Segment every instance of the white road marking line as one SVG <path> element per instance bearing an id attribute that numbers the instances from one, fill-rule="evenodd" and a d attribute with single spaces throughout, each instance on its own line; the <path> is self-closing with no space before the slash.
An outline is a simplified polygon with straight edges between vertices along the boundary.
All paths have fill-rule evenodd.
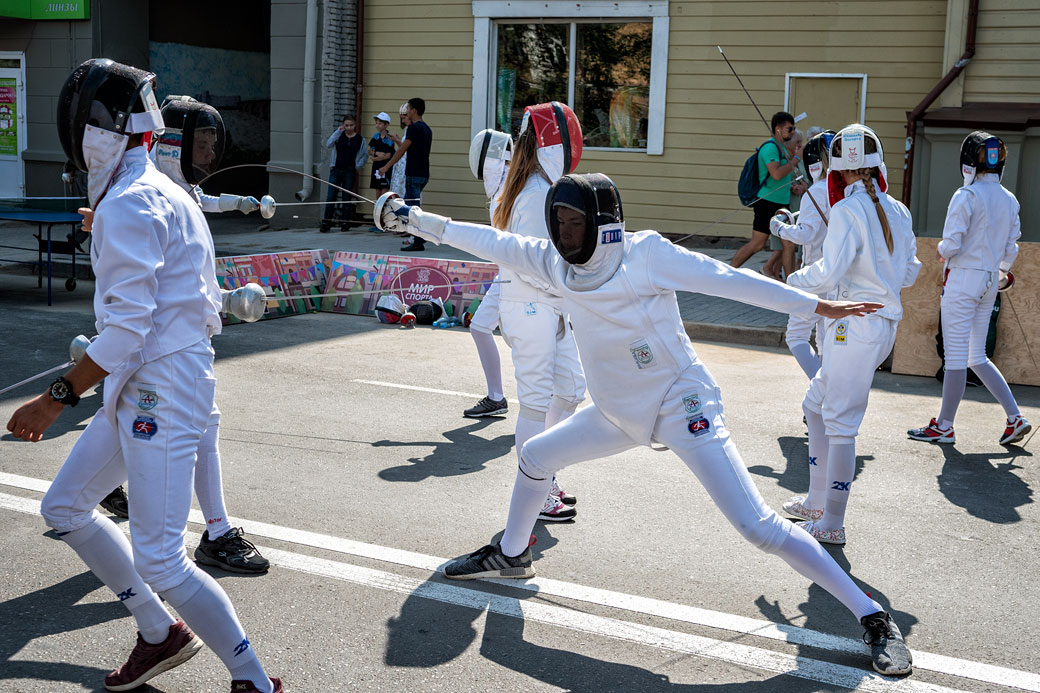
<path id="1" fill-rule="evenodd" d="M 501 579 L 487 580 L 514 588 L 691 624 L 822 649 L 860 655 L 869 655 L 869 649 L 861 640 L 824 633 L 801 627 L 720 612 L 546 578 L 537 577 L 524 581 Z M 242 526 L 247 533 L 299 545 L 431 571 L 438 571 L 449 561 L 438 557 L 239 518 L 228 518 L 237 526 Z M 1040 674 L 920 651 L 914 649 L 914 668 L 1040 693 Z M 42 480 L 0 472 L 0 484 L 45 493 L 51 483 Z M 188 521 L 203 525 L 205 521 L 200 511 L 191 510 Z"/>
<path id="2" fill-rule="evenodd" d="M 392 388 L 409 390 L 463 397 L 481 399 L 484 395 L 473 394 L 455 391 L 432 388 L 410 385 L 362 379 L 352 379 L 351 382 Z M 507 401 L 512 404 L 519 404 L 518 400 L 510 398 Z"/>
<path id="3" fill-rule="evenodd" d="M 885 678 L 866 668 L 857 668 L 664 629 L 581 612 L 564 607 L 487 593 L 465 587 L 419 579 L 281 550 L 267 548 L 264 552 L 273 564 L 291 570 L 348 582 L 363 586 L 489 612 L 631 643 L 719 661 L 851 689 L 884 693 L 962 693 L 955 689 L 913 680 Z M 28 514 L 38 514 L 41 502 L 0 493 L 0 507 Z M 202 535 L 189 531 L 186 538 L 197 545 Z"/>

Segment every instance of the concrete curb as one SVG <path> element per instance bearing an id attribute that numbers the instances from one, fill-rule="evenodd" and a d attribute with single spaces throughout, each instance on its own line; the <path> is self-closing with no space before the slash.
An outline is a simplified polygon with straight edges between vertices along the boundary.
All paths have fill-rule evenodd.
<path id="1" fill-rule="evenodd" d="M 719 342 L 753 346 L 782 347 L 786 346 L 784 339 L 786 329 L 782 327 L 765 327 L 697 322 L 684 320 L 683 324 L 687 334 L 692 341 L 704 341 Z"/>

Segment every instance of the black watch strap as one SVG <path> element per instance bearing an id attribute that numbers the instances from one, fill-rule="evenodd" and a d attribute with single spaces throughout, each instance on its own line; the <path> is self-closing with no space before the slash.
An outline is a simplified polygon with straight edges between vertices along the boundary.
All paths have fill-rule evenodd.
<path id="1" fill-rule="evenodd" d="M 65 405 L 74 407 L 79 403 L 80 397 L 75 394 L 71 383 L 63 377 L 58 377 L 50 386 L 49 393 L 52 399 Z"/>

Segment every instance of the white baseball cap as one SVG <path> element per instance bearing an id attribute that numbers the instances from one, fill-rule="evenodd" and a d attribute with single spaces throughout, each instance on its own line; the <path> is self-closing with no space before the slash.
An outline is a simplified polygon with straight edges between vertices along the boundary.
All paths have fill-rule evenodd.
<path id="1" fill-rule="evenodd" d="M 387 123 L 391 122 L 390 116 L 385 112 L 381 112 L 373 118 L 381 120 Z"/>

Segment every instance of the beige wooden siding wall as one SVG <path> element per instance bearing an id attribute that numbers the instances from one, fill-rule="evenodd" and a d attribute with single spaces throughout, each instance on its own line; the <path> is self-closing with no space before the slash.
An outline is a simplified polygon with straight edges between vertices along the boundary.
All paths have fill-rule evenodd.
<path id="1" fill-rule="evenodd" d="M 980 4 L 978 31 L 976 41 L 976 55 L 965 71 L 964 102 L 1040 102 L 1040 4 L 1035 0 L 986 0 Z"/>
<path id="2" fill-rule="evenodd" d="M 711 2 L 671 0 L 664 154 L 592 151 L 584 153 L 578 172 L 600 171 L 614 178 L 622 192 L 629 229 L 654 228 L 664 232 L 732 236 L 750 236 L 751 211 L 740 209 L 735 186 L 745 159 L 769 134 L 714 47 L 721 44 L 767 119 L 783 106 L 785 72 L 868 73 L 866 121 L 882 136 L 892 180 L 891 194 L 900 197 L 905 115 L 941 78 L 946 0 L 882 0 L 878 2 L 790 2 L 734 0 Z M 471 2 L 423 0 L 406 4 L 370 0 L 366 3 L 364 133 L 371 135 L 371 117 L 382 109 L 392 113 L 407 98 L 416 94 L 427 100 L 427 120 L 434 132 L 431 179 L 424 196 L 425 206 L 461 219 L 486 220 L 482 186 L 472 178 L 467 161 L 470 123 L 473 25 Z"/>

